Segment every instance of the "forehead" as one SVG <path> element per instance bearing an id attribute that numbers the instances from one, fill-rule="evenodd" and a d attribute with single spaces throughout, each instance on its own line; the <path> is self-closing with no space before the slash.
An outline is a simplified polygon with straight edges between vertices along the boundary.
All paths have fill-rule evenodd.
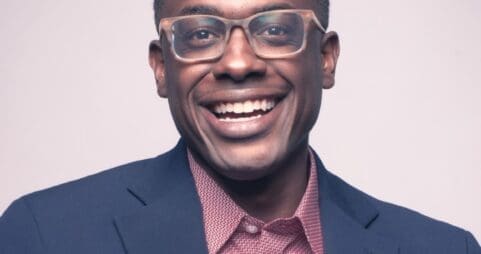
<path id="1" fill-rule="evenodd" d="M 243 18 L 259 12 L 278 9 L 311 9 L 315 10 L 317 0 L 181 0 L 183 1 L 175 0 L 164 0 L 164 5 L 162 6 L 161 15 L 163 17 L 178 16 L 196 14 L 207 14 L 216 15 L 229 18 Z"/>

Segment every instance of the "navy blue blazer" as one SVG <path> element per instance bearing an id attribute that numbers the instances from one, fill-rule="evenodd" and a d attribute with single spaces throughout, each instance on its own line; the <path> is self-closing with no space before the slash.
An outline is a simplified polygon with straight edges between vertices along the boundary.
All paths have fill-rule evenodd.
<path id="1" fill-rule="evenodd" d="M 189 168 L 184 141 L 180 141 L 174 149 L 155 158 L 131 163 L 78 180 L 25 196 L 13 202 L 0 219 L 0 254 L 42 253 L 61 254 L 112 254 L 127 253 L 131 254 L 188 253 L 207 253 L 200 203 Z M 326 254 L 348 254 L 367 253 L 392 254 L 396 253 L 417 254 L 481 254 L 481 248 L 470 233 L 459 228 L 431 219 L 413 211 L 377 200 L 352 187 L 326 170 L 318 158 L 320 207 L 325 250 Z"/>

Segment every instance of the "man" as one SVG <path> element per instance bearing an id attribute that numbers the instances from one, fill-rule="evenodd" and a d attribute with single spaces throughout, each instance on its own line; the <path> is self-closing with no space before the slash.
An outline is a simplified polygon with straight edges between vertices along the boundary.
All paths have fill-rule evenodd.
<path id="1" fill-rule="evenodd" d="M 26 196 L 14 202 L 0 219 L 0 253 L 334 253 L 481 253 L 481 249 L 471 234 L 463 230 L 428 218 L 409 210 L 379 201 L 355 189 L 327 171 L 308 144 L 309 133 L 317 118 L 321 104 L 322 90 L 333 87 L 337 59 L 339 55 L 339 41 L 336 32 L 326 32 L 328 16 L 328 0 L 253 0 L 233 1 L 211 0 L 155 1 L 156 22 L 159 26 L 160 40 L 150 43 L 150 64 L 154 72 L 159 96 L 167 98 L 174 120 L 182 138 L 173 150 L 156 158 L 132 163 L 63 185 Z"/>

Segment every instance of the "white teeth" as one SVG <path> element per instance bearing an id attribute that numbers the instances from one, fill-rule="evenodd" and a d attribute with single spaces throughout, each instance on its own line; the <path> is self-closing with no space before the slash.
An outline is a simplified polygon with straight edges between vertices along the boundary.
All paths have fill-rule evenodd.
<path id="1" fill-rule="evenodd" d="M 257 101 L 254 101 L 253 106 L 254 109 L 259 109 L 261 106 L 261 104 L 259 100 L 255 100 Z"/>
<path id="2" fill-rule="evenodd" d="M 234 105 L 230 103 L 227 103 L 226 105 L 225 103 L 226 109 L 224 113 L 229 112 L 233 112 L 234 108 Z M 219 113 L 221 112 L 217 112 L 215 113 Z"/>
<path id="3" fill-rule="evenodd" d="M 267 108 L 271 109 L 272 108 L 273 108 L 275 103 L 273 102 L 275 101 L 268 101 L 267 104 Z"/>
<path id="4" fill-rule="evenodd" d="M 243 104 L 239 102 L 235 102 L 237 103 L 234 103 L 234 108 L 233 112 L 238 114 L 243 113 L 244 109 L 243 111 Z"/>
<path id="5" fill-rule="evenodd" d="M 268 110 L 267 109 L 267 101 L 266 100 L 262 100 L 261 103 L 261 109 L 264 111 Z"/>
<path id="6" fill-rule="evenodd" d="M 234 113 L 238 114 L 247 113 L 251 113 L 257 110 L 267 111 L 273 109 L 276 103 L 273 99 L 263 99 L 261 100 L 248 100 L 244 102 L 226 103 L 219 103 L 214 106 L 214 112 L 217 114 Z"/>
<path id="7" fill-rule="evenodd" d="M 247 113 L 250 113 L 254 111 L 253 103 L 250 101 L 246 101 L 243 106 L 243 111 Z"/>
<path id="8" fill-rule="evenodd" d="M 228 118 L 222 118 L 218 119 L 221 121 L 228 122 L 243 122 L 248 121 L 259 118 L 263 115 L 258 115 L 247 117 L 232 118 L 226 117 Z"/>

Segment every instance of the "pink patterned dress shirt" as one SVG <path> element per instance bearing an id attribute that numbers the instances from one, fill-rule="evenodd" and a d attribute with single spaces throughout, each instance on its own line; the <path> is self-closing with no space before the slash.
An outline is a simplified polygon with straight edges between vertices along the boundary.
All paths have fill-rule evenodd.
<path id="1" fill-rule="evenodd" d="M 224 191 L 201 167 L 194 159 L 190 152 L 188 152 L 188 159 L 200 200 L 202 208 L 206 240 L 209 253 L 239 253 L 252 254 L 293 253 L 308 253 L 323 254 L 323 242 L 319 206 L 319 198 L 316 164 L 313 154 L 309 150 L 310 168 L 310 175 L 306 189 L 300 203 L 293 216 L 289 218 L 282 218 L 266 223 L 249 215 L 232 200 Z"/>

